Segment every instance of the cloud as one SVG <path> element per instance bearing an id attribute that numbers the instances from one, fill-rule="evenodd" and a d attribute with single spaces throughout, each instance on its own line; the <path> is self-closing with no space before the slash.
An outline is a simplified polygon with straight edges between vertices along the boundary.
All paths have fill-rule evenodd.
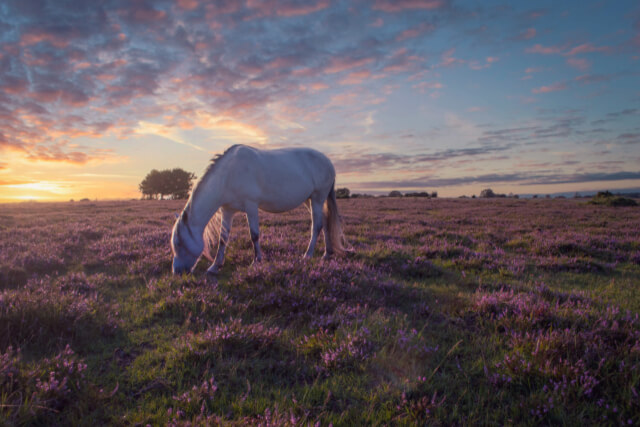
<path id="1" fill-rule="evenodd" d="M 606 173 L 558 174 L 548 174 L 521 172 L 501 174 L 488 174 L 446 178 L 439 178 L 432 176 L 409 180 L 371 181 L 357 184 L 361 188 L 380 189 L 389 188 L 433 188 L 475 184 L 494 184 L 498 183 L 526 185 L 544 185 L 580 183 L 609 181 L 632 180 L 640 179 L 640 172 L 625 171 Z"/>
<path id="2" fill-rule="evenodd" d="M 537 33 L 536 29 L 534 28 L 529 28 L 519 33 L 519 34 L 516 38 L 516 39 L 521 40 L 529 40 L 535 37 Z"/>
<path id="3" fill-rule="evenodd" d="M 394 51 L 388 59 L 384 60 L 384 66 L 381 70 L 386 73 L 393 73 L 414 72 L 419 70 L 422 60 L 419 56 L 409 54 L 409 51 L 405 48 L 401 48 Z"/>
<path id="4" fill-rule="evenodd" d="M 371 72 L 367 70 L 361 70 L 363 71 L 358 71 L 350 73 L 344 78 L 340 80 L 340 84 L 345 85 L 361 84 L 367 80 L 371 77 Z"/>
<path id="5" fill-rule="evenodd" d="M 573 56 L 586 53 L 599 52 L 609 53 L 614 50 L 608 46 L 596 46 L 590 43 L 585 43 L 569 48 L 569 44 L 549 46 L 544 46 L 540 44 L 537 44 L 524 50 L 527 53 L 532 53 L 548 55 L 559 54 L 566 56 Z"/>
<path id="6" fill-rule="evenodd" d="M 283 17 L 291 17 L 307 15 L 326 9 L 330 4 L 328 0 L 318 0 L 313 3 L 305 1 L 291 1 L 263 0 L 247 0 L 247 8 L 252 12 L 251 19 L 275 15 Z"/>
<path id="7" fill-rule="evenodd" d="M 619 135 L 618 135 L 616 139 L 622 143 L 625 144 L 640 144 L 640 133 L 624 133 Z"/>
<path id="8" fill-rule="evenodd" d="M 400 12 L 408 10 L 429 10 L 438 9 L 444 7 L 447 2 L 443 0 L 375 0 L 372 9 L 387 12 Z"/>
<path id="9" fill-rule="evenodd" d="M 582 71 L 588 70 L 591 66 L 591 62 L 585 59 L 577 58 L 568 58 L 566 62 L 567 62 L 567 64 L 573 67 Z"/>
<path id="10" fill-rule="evenodd" d="M 325 73 L 331 74 L 338 73 L 356 68 L 359 68 L 367 65 L 373 62 L 374 59 L 371 57 L 363 57 L 359 58 L 345 57 L 334 57 L 330 59 L 330 60 L 328 65 L 324 68 Z"/>
<path id="11" fill-rule="evenodd" d="M 512 145 L 504 145 L 500 146 L 487 146 L 456 149 L 450 149 L 428 153 L 407 154 L 385 153 L 343 152 L 332 156 L 332 160 L 338 172 L 343 174 L 365 172 L 374 170 L 395 169 L 400 168 L 405 169 L 413 167 L 420 167 L 426 165 L 431 165 L 436 162 L 441 162 L 459 158 L 467 158 L 480 157 L 509 150 Z"/>
<path id="12" fill-rule="evenodd" d="M 441 89 L 445 86 L 441 83 L 437 82 L 421 82 L 411 86 L 415 89 L 417 89 L 422 93 L 424 93 L 429 90 L 434 90 Z"/>
<path id="13" fill-rule="evenodd" d="M 476 61 L 470 61 L 469 64 L 469 68 L 473 69 L 474 70 L 479 70 L 488 68 L 494 63 L 499 61 L 499 58 L 490 56 L 485 58 L 485 62 L 483 63 Z"/>
<path id="14" fill-rule="evenodd" d="M 435 26 L 433 24 L 426 22 L 422 23 L 407 29 L 403 31 L 396 36 L 396 41 L 399 42 L 418 37 L 432 32 L 435 30 Z"/>
<path id="15" fill-rule="evenodd" d="M 461 59 L 457 58 L 453 56 L 455 52 L 456 48 L 451 48 L 444 52 L 441 56 L 441 62 L 436 66 L 441 67 L 448 67 L 464 63 L 465 61 Z"/>
<path id="16" fill-rule="evenodd" d="M 199 1 L 197 0 L 177 0 L 177 3 L 180 8 L 187 10 L 192 10 L 198 7 L 199 5 Z"/>
<path id="17" fill-rule="evenodd" d="M 546 118 L 542 117 L 533 123 L 526 123 L 526 125 L 485 130 L 479 137 L 477 142 L 491 145 L 540 144 L 556 138 L 567 138 L 576 132 L 579 128 L 585 122 L 585 118 L 574 112 L 568 112 L 550 111 L 550 116 Z"/>
<path id="18" fill-rule="evenodd" d="M 544 46 L 540 44 L 535 44 L 535 45 L 525 50 L 526 53 L 533 53 L 549 55 L 550 54 L 559 54 L 567 47 L 559 46 Z"/>
<path id="19" fill-rule="evenodd" d="M 587 75 L 581 75 L 576 77 L 575 80 L 581 83 L 586 84 L 591 84 L 610 81 L 613 77 L 611 75 L 599 74 L 589 74 Z"/>
<path id="20" fill-rule="evenodd" d="M 543 93 L 549 93 L 553 92 L 560 91 L 567 89 L 567 84 L 564 82 L 559 82 L 546 86 L 540 86 L 542 87 L 532 89 L 532 93 L 536 94 Z"/>
<path id="21" fill-rule="evenodd" d="M 607 46 L 603 46 L 597 47 L 590 43 L 585 43 L 580 45 L 576 46 L 564 54 L 567 56 L 573 56 L 578 54 L 596 52 L 609 52 L 613 49 Z"/>
<path id="22" fill-rule="evenodd" d="M 640 110 L 636 108 L 632 108 L 630 109 L 625 109 L 620 111 L 609 113 L 608 112 L 607 117 L 616 118 L 624 116 L 636 115 Z"/>

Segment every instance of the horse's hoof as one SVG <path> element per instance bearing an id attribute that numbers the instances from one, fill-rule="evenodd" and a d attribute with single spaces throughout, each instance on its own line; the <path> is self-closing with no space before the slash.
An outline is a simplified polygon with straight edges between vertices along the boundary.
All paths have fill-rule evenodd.
<path id="1" fill-rule="evenodd" d="M 218 266 L 211 266 L 207 271 L 207 276 L 216 277 L 220 269 L 220 267 Z"/>
<path id="2" fill-rule="evenodd" d="M 329 260 L 333 257 L 333 254 L 328 253 L 324 253 L 322 257 L 323 262 L 324 261 Z"/>

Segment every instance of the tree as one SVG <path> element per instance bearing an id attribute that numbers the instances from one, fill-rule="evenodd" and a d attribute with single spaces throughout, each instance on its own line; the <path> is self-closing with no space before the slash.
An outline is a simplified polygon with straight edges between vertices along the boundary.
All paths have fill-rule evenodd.
<path id="1" fill-rule="evenodd" d="M 164 196 L 170 196 L 174 199 L 180 199 L 187 198 L 192 186 L 192 181 L 196 178 L 195 174 L 183 170 L 179 168 L 175 168 L 171 170 L 165 170 L 159 171 L 155 169 L 149 172 L 142 182 L 139 184 L 139 188 L 145 198 L 150 199 L 164 199 Z"/>
<path id="2" fill-rule="evenodd" d="M 173 199 L 187 199 L 192 186 L 192 181 L 196 178 L 195 174 L 185 171 L 179 168 L 176 168 L 170 171 L 170 177 L 168 185 L 171 194 Z"/>
<path id="3" fill-rule="evenodd" d="M 491 198 L 496 197 L 496 196 L 492 189 L 488 188 L 490 189 L 485 189 L 481 191 L 480 196 L 482 198 Z"/>
<path id="4" fill-rule="evenodd" d="M 142 193 L 145 198 L 149 199 L 156 198 L 156 195 L 160 192 L 159 189 L 161 185 L 161 178 L 160 173 L 157 169 L 153 169 L 148 173 L 144 179 L 139 185 L 139 189 Z"/>
<path id="5" fill-rule="evenodd" d="M 388 198 L 389 197 L 401 197 L 403 196 L 401 192 L 396 190 L 389 192 Z"/>
<path id="6" fill-rule="evenodd" d="M 350 196 L 350 190 L 347 188 L 338 188 L 336 191 L 336 198 L 349 198 Z"/>

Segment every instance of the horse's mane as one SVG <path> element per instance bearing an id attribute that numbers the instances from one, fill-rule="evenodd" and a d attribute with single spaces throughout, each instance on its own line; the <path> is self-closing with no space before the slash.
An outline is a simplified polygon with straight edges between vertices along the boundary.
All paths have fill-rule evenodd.
<path id="1" fill-rule="evenodd" d="M 203 237 L 204 239 L 204 250 L 203 255 L 208 259 L 213 262 L 213 257 L 212 252 L 215 248 L 213 247 L 216 241 L 220 239 L 222 224 L 222 219 L 220 210 L 218 210 L 212 217 L 205 228 Z M 201 178 L 200 182 L 204 181 L 208 176 L 214 172 L 219 163 L 225 156 L 228 153 L 233 149 L 241 145 L 240 143 L 227 148 L 222 154 L 216 154 L 211 160 Z M 193 191 L 195 196 L 199 187 L 197 184 Z"/>
<path id="2" fill-rule="evenodd" d="M 243 144 L 236 144 L 229 147 L 221 154 L 217 154 L 212 158 L 203 175 L 203 179 L 215 170 L 215 168 L 218 164 L 220 160 L 224 158 L 225 155 L 233 149 Z"/>

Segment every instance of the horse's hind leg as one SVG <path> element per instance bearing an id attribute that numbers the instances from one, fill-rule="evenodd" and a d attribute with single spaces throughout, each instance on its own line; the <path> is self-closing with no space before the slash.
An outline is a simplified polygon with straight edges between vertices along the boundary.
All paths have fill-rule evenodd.
<path id="1" fill-rule="evenodd" d="M 323 227 L 323 214 L 322 210 L 323 204 L 323 200 L 315 200 L 312 196 L 311 201 L 311 216 L 312 220 L 311 229 L 311 237 L 308 248 L 304 256 L 306 258 L 311 258 L 313 255 L 318 236 Z"/>
<path id="2" fill-rule="evenodd" d="M 251 238 L 254 248 L 254 262 L 260 262 L 262 259 L 262 252 L 260 246 L 259 240 L 260 236 L 259 231 L 259 215 L 257 206 L 252 206 L 246 210 L 246 212 L 250 233 Z"/>
<path id="3" fill-rule="evenodd" d="M 215 259 L 212 265 L 208 268 L 207 273 L 210 274 L 216 274 L 224 263 L 225 251 L 228 243 L 232 225 L 233 216 L 235 212 L 230 210 L 223 210 L 219 236 L 218 248 Z"/>
<path id="4" fill-rule="evenodd" d="M 328 219 L 328 212 L 323 211 L 322 220 L 323 228 L 322 230 L 324 235 L 325 247 L 325 251 L 323 255 L 323 259 L 329 259 L 333 255 L 333 251 L 332 242 L 328 226 L 329 217 Z"/>

